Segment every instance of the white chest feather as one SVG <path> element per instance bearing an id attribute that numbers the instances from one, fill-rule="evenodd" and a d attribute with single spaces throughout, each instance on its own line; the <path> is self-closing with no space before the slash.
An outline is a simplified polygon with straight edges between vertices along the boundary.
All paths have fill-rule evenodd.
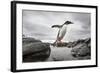
<path id="1" fill-rule="evenodd" d="M 64 27 L 60 28 L 59 33 L 59 37 L 63 37 L 62 38 L 64 37 L 66 33 L 67 25 L 63 25 L 63 26 Z"/>

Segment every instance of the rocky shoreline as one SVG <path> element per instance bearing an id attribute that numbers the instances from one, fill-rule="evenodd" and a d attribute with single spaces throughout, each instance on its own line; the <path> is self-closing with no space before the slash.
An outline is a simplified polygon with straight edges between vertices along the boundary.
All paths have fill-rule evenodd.
<path id="1" fill-rule="evenodd" d="M 43 62 L 43 61 L 46 61 L 48 59 L 52 53 L 51 52 L 54 49 L 50 47 L 50 45 L 54 45 L 49 43 L 44 43 L 41 41 L 33 38 L 28 38 L 28 37 L 27 38 L 23 38 L 23 62 L 39 62 L 42 61 Z M 58 43 L 58 45 L 57 45 L 54 53 L 58 53 L 56 52 L 58 50 L 57 47 L 59 48 L 60 46 L 61 50 L 59 49 L 60 51 L 59 52 L 62 51 L 61 53 L 63 52 L 63 50 L 66 50 L 67 53 L 67 50 L 69 50 L 69 54 L 66 54 L 66 55 L 69 55 L 70 54 L 71 55 L 73 56 L 73 61 L 75 59 L 76 60 L 90 59 L 91 58 L 91 39 L 90 38 L 82 39 L 82 40 L 78 40 L 73 42 L 68 42 L 66 43 L 66 42 L 63 43 L 62 44 L 60 43 L 60 44 Z M 57 61 L 58 59 L 55 57 L 55 58 L 53 58 L 54 60 L 51 61 Z M 69 50 L 70 48 L 72 48 L 71 50 Z M 66 48 L 69 48 L 69 49 L 66 49 Z M 63 56 L 62 57 L 63 58 Z M 55 47 L 54 47 L 55 48 Z M 70 59 L 70 58 L 69 59 Z"/>

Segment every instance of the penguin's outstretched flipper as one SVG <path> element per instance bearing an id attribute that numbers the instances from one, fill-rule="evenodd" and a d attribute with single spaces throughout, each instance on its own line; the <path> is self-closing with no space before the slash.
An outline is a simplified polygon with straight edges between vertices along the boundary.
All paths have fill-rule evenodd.
<path id="1" fill-rule="evenodd" d="M 53 25 L 52 28 L 61 28 L 63 26 L 59 25 Z"/>

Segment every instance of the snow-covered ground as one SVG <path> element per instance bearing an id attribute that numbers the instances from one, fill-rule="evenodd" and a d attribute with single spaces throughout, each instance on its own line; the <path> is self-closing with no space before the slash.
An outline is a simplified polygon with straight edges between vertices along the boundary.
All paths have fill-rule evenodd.
<path id="1" fill-rule="evenodd" d="M 74 58 L 71 54 L 71 52 L 72 48 L 62 47 L 58 47 L 50 46 L 51 48 L 51 52 L 50 57 L 46 60 L 49 61 L 62 61 L 67 60 L 65 61 L 70 60 L 76 60 L 76 58 Z"/>

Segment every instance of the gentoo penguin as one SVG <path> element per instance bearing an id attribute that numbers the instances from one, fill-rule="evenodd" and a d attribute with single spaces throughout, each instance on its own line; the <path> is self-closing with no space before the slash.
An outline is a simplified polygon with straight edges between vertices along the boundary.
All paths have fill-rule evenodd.
<path id="1" fill-rule="evenodd" d="M 57 38 L 53 45 L 58 45 L 56 44 L 61 43 L 61 41 L 65 35 L 66 33 L 67 26 L 70 24 L 72 24 L 74 23 L 70 21 L 66 21 L 64 24 L 60 25 L 53 25 L 52 28 L 56 28 L 55 27 L 59 28 L 58 35 L 57 33 Z"/>

